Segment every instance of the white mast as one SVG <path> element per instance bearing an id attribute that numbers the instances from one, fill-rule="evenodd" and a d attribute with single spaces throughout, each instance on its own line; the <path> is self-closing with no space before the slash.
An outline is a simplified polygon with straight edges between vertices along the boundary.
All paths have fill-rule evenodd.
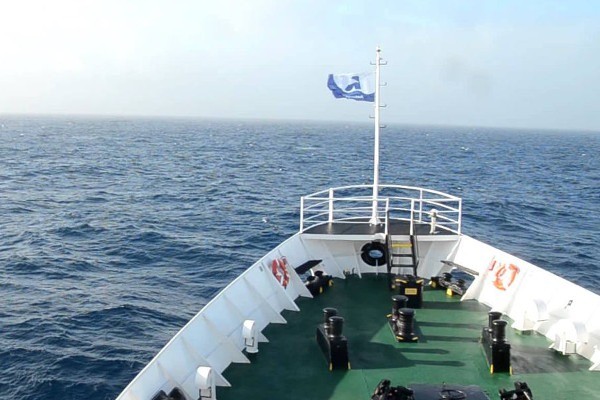
<path id="1" fill-rule="evenodd" d="M 374 168 L 373 189 L 373 193 L 372 216 L 370 220 L 370 224 L 379 224 L 380 222 L 377 214 L 378 206 L 379 167 L 379 147 L 380 125 L 380 72 L 381 58 L 380 53 L 381 51 L 379 45 L 376 48 L 375 75 L 375 102 L 374 106 L 375 110 L 374 118 L 375 122 L 374 141 Z"/>

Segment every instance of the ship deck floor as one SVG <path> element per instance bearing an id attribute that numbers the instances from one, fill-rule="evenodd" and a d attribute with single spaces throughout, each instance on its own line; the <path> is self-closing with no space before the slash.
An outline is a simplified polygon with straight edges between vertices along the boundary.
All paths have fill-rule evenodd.
<path id="1" fill-rule="evenodd" d="M 342 222 L 340 221 L 325 223 L 306 229 L 303 233 L 308 234 L 346 235 L 373 235 L 377 233 L 384 233 L 385 229 L 384 224 L 373 225 L 369 224 L 369 220 L 365 218 L 356 218 L 354 219 Z M 394 235 L 410 235 L 410 222 L 396 219 L 390 219 L 388 224 L 389 234 Z M 415 235 L 430 235 L 430 225 L 427 223 L 419 223 L 415 222 L 413 225 Z M 439 227 L 434 234 L 439 235 L 453 235 L 454 233 Z"/>
<path id="2" fill-rule="evenodd" d="M 548 339 L 538 334 L 521 335 L 507 327 L 507 338 L 511 346 L 513 374 L 491 374 L 479 338 L 482 327 L 486 325 L 488 308 L 475 301 L 462 302 L 456 297 L 447 297 L 444 291 L 425 289 L 423 308 L 416 310 L 415 330 L 419 337 L 419 343 L 396 343 L 385 318 L 391 307 L 390 293 L 385 275 L 359 277 L 352 276 L 345 280 L 335 280 L 335 285 L 314 299 L 300 298 L 296 301 L 302 312 L 283 312 L 288 324 L 271 324 L 263 332 L 270 342 L 261 344 L 259 353 L 251 357 L 251 364 L 232 364 L 223 373 L 233 387 L 218 389 L 217 396 L 220 400 L 231 399 L 326 399 L 363 400 L 370 399 L 377 384 L 383 379 L 390 379 L 393 386 L 417 384 L 443 384 L 478 385 L 493 399 L 498 399 L 498 388 L 512 389 L 515 381 L 527 381 L 536 399 L 599 399 L 600 383 L 597 373 L 588 371 L 589 361 L 577 355 L 562 356 L 548 349 Z M 316 342 L 315 331 L 318 324 L 322 322 L 323 307 L 336 307 L 345 320 L 344 333 L 348 340 L 351 370 L 330 372 L 325 358 Z"/>

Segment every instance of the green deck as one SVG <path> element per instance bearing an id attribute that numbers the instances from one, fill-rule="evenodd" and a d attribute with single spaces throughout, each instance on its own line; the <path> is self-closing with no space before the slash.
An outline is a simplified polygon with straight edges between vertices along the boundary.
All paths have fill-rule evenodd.
<path id="1" fill-rule="evenodd" d="M 541 334 L 519 335 L 507 328 L 507 337 L 512 346 L 513 375 L 503 374 L 491 375 L 481 346 L 478 341 L 481 328 L 487 324 L 487 307 L 473 301 L 461 302 L 455 297 L 447 297 L 443 291 L 426 290 L 424 294 L 424 307 L 416 311 L 416 331 L 420 338 L 419 343 L 399 343 L 394 340 L 385 316 L 391 309 L 390 292 L 386 288 L 386 276 L 362 278 L 352 277 L 345 280 L 335 280 L 335 285 L 323 294 L 313 299 L 301 298 L 297 302 L 302 312 L 284 312 L 287 324 L 272 324 L 263 332 L 271 342 L 261 344 L 259 353 L 251 358 L 252 364 L 233 364 L 223 373 L 232 385 L 231 389 L 218 387 L 218 399 L 321 399 L 368 400 L 381 379 L 390 379 L 393 385 L 409 386 L 414 383 L 477 385 L 487 392 L 490 399 L 498 399 L 498 388 L 513 389 L 513 381 L 527 381 L 536 399 L 600 399 L 600 381 L 598 373 L 588 371 L 589 361 L 579 356 L 561 356 L 547 349 L 548 341 Z M 345 320 L 344 334 L 348 339 L 352 370 L 329 372 L 326 361 L 315 340 L 315 329 L 322 320 L 323 307 L 336 307 Z"/>

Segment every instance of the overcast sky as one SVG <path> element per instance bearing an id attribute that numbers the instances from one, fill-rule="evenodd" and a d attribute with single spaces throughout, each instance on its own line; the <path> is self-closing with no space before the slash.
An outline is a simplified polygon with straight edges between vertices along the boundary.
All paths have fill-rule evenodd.
<path id="1" fill-rule="evenodd" d="M 388 83 L 381 95 L 385 104 L 382 121 L 400 123 L 600 130 L 600 1 L 348 1 L 225 0 L 165 1 L 0 1 L 0 113 L 80 114 L 300 119 L 367 121 L 371 104 L 333 98 L 325 86 L 328 73 L 369 71 L 376 44 L 389 64 L 382 70 L 382 79 Z"/>

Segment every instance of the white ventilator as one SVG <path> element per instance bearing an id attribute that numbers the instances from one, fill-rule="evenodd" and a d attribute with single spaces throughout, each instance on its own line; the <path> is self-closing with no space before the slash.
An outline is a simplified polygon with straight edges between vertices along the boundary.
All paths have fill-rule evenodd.
<path id="1" fill-rule="evenodd" d="M 521 312 L 521 313 L 514 318 L 514 322 L 511 327 L 522 332 L 534 330 L 539 322 L 548 320 L 550 317 L 548 312 L 546 303 L 543 300 L 537 299 L 528 300 L 526 305 Z"/>
<path id="2" fill-rule="evenodd" d="M 591 363 L 592 361 L 592 366 L 588 369 L 591 371 L 600 371 L 600 350 L 596 344 L 593 348 L 595 350 L 590 358 Z"/>
<path id="3" fill-rule="evenodd" d="M 577 345 L 587 343 L 588 339 L 588 335 L 584 324 L 580 322 L 576 322 L 568 319 L 561 319 L 553 325 L 550 328 L 546 336 L 551 338 L 554 337 L 554 342 L 548 347 L 557 351 L 564 355 L 575 354 L 577 350 Z"/>
<path id="4" fill-rule="evenodd" d="M 430 226 L 430 232 L 428 233 L 432 234 L 435 233 L 437 221 L 438 213 L 439 212 L 435 209 L 431 209 L 430 212 L 431 219 Z"/>
<path id="5" fill-rule="evenodd" d="M 243 324 L 242 332 L 242 336 L 244 340 L 245 349 L 247 353 L 252 354 L 258 353 L 258 330 L 255 321 L 251 320 L 245 320 Z"/>
<path id="6" fill-rule="evenodd" d="M 216 385 L 214 375 L 211 367 L 204 367 L 202 366 L 197 368 L 195 379 L 195 384 L 199 391 L 199 400 L 206 399 L 212 400 L 216 400 Z"/>

